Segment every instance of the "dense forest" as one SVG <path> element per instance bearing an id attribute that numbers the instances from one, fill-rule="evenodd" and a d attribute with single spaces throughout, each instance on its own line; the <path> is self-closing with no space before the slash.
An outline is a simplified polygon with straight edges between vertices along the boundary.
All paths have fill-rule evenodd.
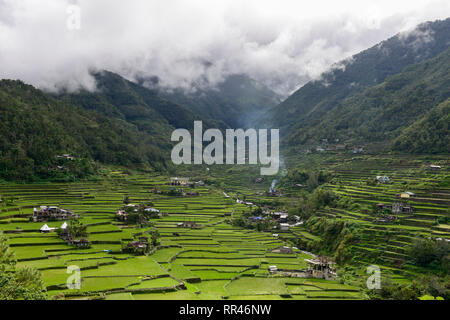
<path id="1" fill-rule="evenodd" d="M 26 180 L 68 177 L 74 178 L 81 177 L 94 172 L 94 161 L 105 163 L 123 165 L 148 166 L 162 162 L 160 147 L 155 143 L 153 137 L 142 132 L 135 126 L 119 119 L 108 117 L 94 110 L 89 111 L 53 98 L 39 90 L 20 81 L 2 80 L 0 84 L 0 142 L 0 178 L 11 180 Z M 57 156 L 64 154 L 70 154 L 75 158 L 62 163 Z"/>
<path id="2" fill-rule="evenodd" d="M 354 95 L 344 100 L 318 120 L 307 124 L 299 130 L 293 131 L 286 143 L 290 146 L 300 143 L 306 143 L 323 138 L 333 141 L 337 138 L 341 141 L 350 141 L 361 144 L 379 141 L 389 143 L 401 134 L 403 139 L 407 139 L 417 126 L 412 126 L 424 117 L 439 104 L 450 97 L 448 86 L 450 82 L 450 49 L 436 57 L 408 67 L 402 72 L 389 78 L 384 82 L 376 86 L 366 89 L 363 93 Z M 443 130 L 436 127 L 427 126 L 422 128 L 422 133 L 426 134 L 429 144 L 435 147 L 431 149 L 425 148 L 416 148 L 410 151 L 423 152 L 446 152 L 445 147 L 442 143 L 444 138 L 437 132 L 425 133 L 425 130 Z M 441 114 L 442 110 L 433 114 Z M 407 132 L 402 131 L 408 128 Z"/>

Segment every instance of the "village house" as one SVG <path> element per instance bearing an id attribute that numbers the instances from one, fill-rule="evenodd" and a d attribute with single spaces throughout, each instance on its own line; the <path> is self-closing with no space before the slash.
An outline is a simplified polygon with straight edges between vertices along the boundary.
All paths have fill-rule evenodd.
<path id="1" fill-rule="evenodd" d="M 415 197 L 415 194 L 411 192 L 408 191 L 395 195 L 399 198 L 403 198 L 407 199 L 410 198 Z"/>
<path id="2" fill-rule="evenodd" d="M 275 274 L 278 270 L 277 266 L 276 265 L 272 265 L 268 267 L 268 270 L 270 274 Z"/>
<path id="3" fill-rule="evenodd" d="M 183 221 L 185 222 L 181 222 L 177 224 L 177 227 L 180 228 L 199 228 L 200 226 L 195 223 L 197 222 L 191 221 Z"/>
<path id="4" fill-rule="evenodd" d="M 87 239 L 83 238 L 79 239 L 73 239 L 71 238 L 67 240 L 67 244 L 71 246 L 74 246 L 78 248 L 88 248 L 92 245 L 90 243 Z"/>
<path id="5" fill-rule="evenodd" d="M 289 254 L 293 254 L 294 252 L 293 253 L 293 248 L 291 247 L 286 246 L 282 246 L 280 247 L 275 249 L 270 252 L 274 253 Z"/>
<path id="6" fill-rule="evenodd" d="M 273 219 L 278 221 L 282 223 L 284 223 L 288 221 L 288 214 L 284 212 L 271 212 L 270 214 L 273 218 Z"/>
<path id="7" fill-rule="evenodd" d="M 127 219 L 127 214 L 125 210 L 121 210 L 121 209 L 116 212 L 116 216 L 117 220 L 122 221 L 126 221 Z"/>
<path id="8" fill-rule="evenodd" d="M 410 214 L 414 212 L 414 208 L 411 206 L 403 204 L 405 203 L 399 202 L 394 202 L 392 205 L 392 213 L 394 214 L 403 213 Z"/>
<path id="9" fill-rule="evenodd" d="M 132 241 L 126 244 L 124 248 L 122 248 L 123 253 L 124 252 L 128 252 L 136 254 L 145 254 L 149 244 L 148 243 L 148 238 L 146 237 L 141 237 L 136 241 Z"/>
<path id="10" fill-rule="evenodd" d="M 63 209 L 56 206 L 40 206 L 40 209 L 34 208 L 33 210 L 33 214 L 31 218 L 33 222 L 50 221 L 68 220 L 70 219 L 79 218 L 79 215 L 74 214 L 70 209 Z"/>
<path id="11" fill-rule="evenodd" d="M 277 189 L 273 188 L 271 188 L 269 192 L 269 195 L 272 196 L 276 196 L 280 197 L 281 195 L 281 191 Z"/>
<path id="12" fill-rule="evenodd" d="M 280 230 L 283 231 L 288 231 L 289 229 L 289 224 L 287 223 L 280 223 Z"/>
<path id="13" fill-rule="evenodd" d="M 171 177 L 170 180 L 169 184 L 171 185 L 178 186 L 184 186 L 189 185 L 189 178 L 175 177 Z"/>
<path id="14" fill-rule="evenodd" d="M 128 204 L 125 207 L 125 209 L 121 209 L 117 210 L 116 215 L 116 219 L 124 222 L 128 220 L 128 213 L 130 209 L 126 209 L 128 208 L 132 208 L 132 211 L 136 213 L 139 212 L 140 205 Z M 168 214 L 166 213 L 161 213 L 159 209 L 154 208 L 150 206 L 147 206 L 143 208 L 143 212 L 147 214 L 151 217 L 158 216 L 158 217 L 165 216 Z"/>
<path id="15" fill-rule="evenodd" d="M 441 169 L 442 167 L 438 165 L 431 164 L 429 167 L 430 169 L 437 170 Z"/>
<path id="16" fill-rule="evenodd" d="M 68 245 L 77 247 L 78 248 L 89 248 L 91 244 L 86 237 L 77 238 L 73 237 L 69 230 L 67 226 L 67 224 L 61 226 L 61 233 L 59 234 L 62 240 L 64 240 Z"/>
<path id="17" fill-rule="evenodd" d="M 306 271 L 308 275 L 314 278 L 328 279 L 335 279 L 337 276 L 336 271 L 334 267 L 335 263 L 330 258 L 326 257 L 318 257 L 314 260 L 310 259 L 304 259 L 309 265 Z"/>
<path id="18" fill-rule="evenodd" d="M 385 176 L 376 176 L 376 178 L 377 182 L 385 184 L 390 182 L 390 178 L 388 176 L 384 175 Z"/>
<path id="19" fill-rule="evenodd" d="M 363 148 L 359 148 L 355 147 L 356 148 L 353 148 L 352 152 L 355 154 L 363 153 L 364 151 L 364 149 Z"/>
<path id="20" fill-rule="evenodd" d="M 63 154 L 61 155 L 57 155 L 57 158 L 60 159 L 68 160 L 72 161 L 75 160 L 75 157 L 71 156 L 73 155 L 67 154 Z"/>
<path id="21" fill-rule="evenodd" d="M 40 229 L 41 233 L 48 233 L 56 230 L 56 228 L 51 228 L 46 224 L 44 224 Z"/>
<path id="22" fill-rule="evenodd" d="M 288 214 L 286 213 L 281 213 L 279 217 L 279 222 L 282 223 L 287 223 L 288 221 Z"/>
<path id="23" fill-rule="evenodd" d="M 144 210 L 146 212 L 153 213 L 157 214 L 160 213 L 160 210 L 157 209 L 149 206 L 145 207 Z"/>

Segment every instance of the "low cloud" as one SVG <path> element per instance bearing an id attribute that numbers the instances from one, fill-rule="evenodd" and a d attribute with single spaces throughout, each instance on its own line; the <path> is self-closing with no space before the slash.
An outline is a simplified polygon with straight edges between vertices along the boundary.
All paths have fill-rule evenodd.
<path id="1" fill-rule="evenodd" d="M 120 74 L 131 80 L 158 77 L 160 86 L 192 90 L 197 87 L 213 86 L 222 81 L 230 74 L 243 73 L 263 83 L 281 94 L 286 95 L 311 79 L 319 79 L 321 74 L 332 65 L 401 31 L 407 30 L 422 21 L 446 18 L 450 12 L 450 3 L 440 0 L 418 1 L 323 1 L 271 1 L 267 0 L 249 1 L 168 0 L 164 1 L 136 0 L 132 1 L 110 0 L 0 0 L 0 77 L 23 80 L 45 90 L 57 91 L 63 88 L 74 90 L 81 88 L 94 89 L 96 84 L 90 75 L 91 71 L 106 69 Z M 68 20 L 71 16 L 67 11 L 68 5 L 77 5 L 81 9 L 80 29 L 71 29 Z"/>

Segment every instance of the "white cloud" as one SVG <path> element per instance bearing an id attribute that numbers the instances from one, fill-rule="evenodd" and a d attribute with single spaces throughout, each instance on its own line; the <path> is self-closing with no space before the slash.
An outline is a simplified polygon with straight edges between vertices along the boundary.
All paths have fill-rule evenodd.
<path id="1" fill-rule="evenodd" d="M 80 87 L 95 88 L 88 70 L 107 69 L 119 73 L 131 79 L 140 76 L 158 76 L 162 84 L 170 88 L 177 87 L 190 88 L 194 85 L 213 85 L 233 73 L 245 73 L 285 95 L 310 79 L 315 79 L 331 65 L 400 31 L 406 30 L 423 21 L 446 18 L 450 13 L 450 4 L 447 0 L 407 1 L 376 0 L 366 1 L 345 0 L 341 1 L 325 0 L 306 1 L 290 0 L 216 1 L 204 0 L 128 0 L 0 0 L 0 78 L 20 79 L 47 90 L 57 90 L 64 87 L 74 90 Z M 67 8 L 68 4 L 78 4 L 81 9 L 81 30 L 71 31 L 67 27 Z"/>

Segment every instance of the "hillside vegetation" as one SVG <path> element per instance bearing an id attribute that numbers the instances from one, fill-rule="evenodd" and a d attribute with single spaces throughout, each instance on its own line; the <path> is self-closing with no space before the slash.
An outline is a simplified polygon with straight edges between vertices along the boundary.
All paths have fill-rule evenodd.
<path id="1" fill-rule="evenodd" d="M 92 110 L 88 111 L 53 98 L 39 90 L 20 81 L 2 80 L 0 84 L 0 178 L 11 180 L 31 180 L 37 178 L 53 178 L 66 176 L 65 170 L 59 170 L 57 156 L 66 153 L 71 154 L 78 159 L 64 164 L 64 168 L 70 169 L 70 174 L 73 178 L 85 176 L 93 171 L 91 160 L 112 164 L 137 166 L 154 164 L 162 161 L 159 147 L 149 135 L 145 135 L 135 126 L 119 119 L 113 118 Z"/>
<path id="2" fill-rule="evenodd" d="M 287 143 L 289 146 L 298 142 L 305 143 L 322 138 L 333 140 L 337 139 L 361 143 L 377 141 L 389 143 L 396 137 L 402 134 L 403 139 L 407 138 L 417 126 L 410 127 L 408 132 L 403 133 L 405 129 L 419 121 L 439 104 L 449 98 L 450 94 L 448 87 L 450 80 L 450 49 L 434 58 L 409 67 L 399 74 L 389 78 L 379 85 L 367 89 L 362 93 L 347 98 L 317 121 L 307 124 L 299 130 L 293 131 Z M 443 152 L 448 151 L 442 141 L 446 139 L 434 130 L 443 130 L 433 126 L 423 126 L 421 132 L 427 136 L 427 142 L 435 147 L 433 149 L 423 148 L 415 148 L 409 151 L 434 152 Z M 433 112 L 433 114 L 441 114 L 445 110 Z"/>
<path id="3" fill-rule="evenodd" d="M 325 138 L 340 138 L 344 140 L 363 142 L 383 141 L 388 147 L 392 140 L 401 134 L 403 129 L 425 116 L 433 107 L 442 102 L 448 97 L 448 58 L 450 19 L 440 21 L 430 22 L 419 25 L 413 32 L 399 34 L 336 65 L 319 80 L 309 82 L 279 105 L 269 110 L 259 122 L 264 126 L 280 127 L 282 135 L 289 138 L 283 143 L 287 147 L 300 146 L 309 143 L 315 143 Z M 439 148 L 439 152 L 447 151 Z"/>

